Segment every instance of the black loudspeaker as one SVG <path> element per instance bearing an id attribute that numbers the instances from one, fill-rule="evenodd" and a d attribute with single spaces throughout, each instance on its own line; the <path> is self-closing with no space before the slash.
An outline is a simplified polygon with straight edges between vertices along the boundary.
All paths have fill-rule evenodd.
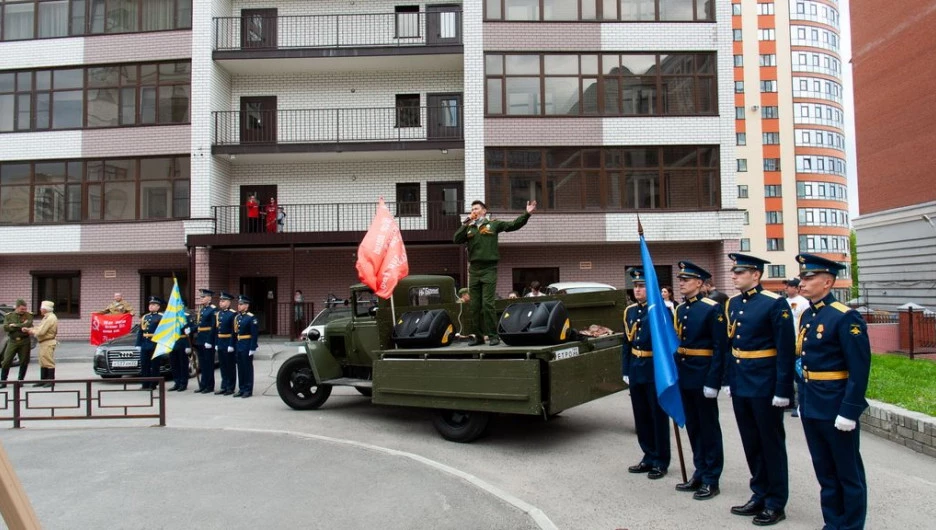
<path id="1" fill-rule="evenodd" d="M 568 312 L 561 301 L 554 301 L 519 303 L 508 306 L 501 317 L 498 326 L 498 335 L 503 342 L 511 346 L 526 346 L 559 344 L 569 339 L 570 331 L 570 324 Z"/>
<path id="2" fill-rule="evenodd" d="M 422 311 L 411 311 L 405 313 L 397 319 L 392 332 L 392 339 L 400 348 L 432 348 L 450 345 L 454 329 L 448 313 L 442 309 Z"/>

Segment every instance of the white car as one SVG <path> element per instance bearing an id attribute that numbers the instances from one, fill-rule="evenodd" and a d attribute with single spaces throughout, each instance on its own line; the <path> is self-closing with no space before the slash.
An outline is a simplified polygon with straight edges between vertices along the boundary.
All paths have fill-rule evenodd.
<path id="1" fill-rule="evenodd" d="M 558 282 L 549 285 L 545 291 L 547 295 L 562 294 L 571 294 L 606 291 L 617 290 L 617 288 L 607 284 L 595 282 Z"/>

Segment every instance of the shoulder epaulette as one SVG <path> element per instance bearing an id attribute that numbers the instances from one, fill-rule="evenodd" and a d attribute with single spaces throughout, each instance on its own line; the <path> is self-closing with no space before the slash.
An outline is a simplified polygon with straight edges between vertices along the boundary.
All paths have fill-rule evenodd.
<path id="1" fill-rule="evenodd" d="M 253 313 L 249 312 L 246 313 L 247 316 L 252 316 L 250 317 L 254 316 Z"/>
<path id="2" fill-rule="evenodd" d="M 155 313 L 161 316 L 163 316 L 164 313 L 160 312 Z"/>
<path id="3" fill-rule="evenodd" d="M 729 301 L 730 300 L 734 298 L 736 298 L 742 295 L 739 293 L 734 295 L 733 295 L 729 297 Z"/>
<path id="4" fill-rule="evenodd" d="M 761 294 L 770 298 L 775 299 L 779 299 L 780 295 L 772 291 L 766 290 L 766 289 L 761 291 Z"/>
<path id="5" fill-rule="evenodd" d="M 719 305 L 719 303 L 709 298 L 705 297 L 704 297 L 700 299 L 700 301 L 710 306 L 715 306 Z"/>
<path id="6" fill-rule="evenodd" d="M 682 302 L 675 306 L 675 311 L 678 311 L 680 307 L 682 307 L 686 305 L 685 302 Z"/>
<path id="7" fill-rule="evenodd" d="M 634 303 L 627 306 L 626 305 L 625 312 L 629 309 L 633 307 L 638 306 L 638 303 Z"/>
<path id="8" fill-rule="evenodd" d="M 846 313 L 852 309 L 848 307 L 848 306 L 840 302 L 836 301 L 829 305 L 842 313 Z"/>
<path id="9" fill-rule="evenodd" d="M 209 307 L 213 309 L 217 307 L 213 304 L 209 304 Z"/>

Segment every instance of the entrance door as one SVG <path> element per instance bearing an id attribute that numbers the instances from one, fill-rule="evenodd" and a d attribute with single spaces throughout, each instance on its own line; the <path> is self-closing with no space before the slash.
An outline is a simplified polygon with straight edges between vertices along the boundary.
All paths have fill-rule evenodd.
<path id="1" fill-rule="evenodd" d="M 427 44 L 457 44 L 461 42 L 461 9 L 462 5 L 439 4 L 439 5 L 426 5 L 427 25 Z"/>
<path id="2" fill-rule="evenodd" d="M 277 324 L 277 277 L 241 277 L 240 282 L 240 293 L 250 297 L 251 302 L 249 311 L 255 315 L 257 320 L 260 334 L 280 334 Z M 288 333 L 288 322 L 282 333 Z"/>
<path id="3" fill-rule="evenodd" d="M 253 49 L 273 48 L 277 47 L 277 9 L 241 9 L 241 47 Z"/>
<path id="4" fill-rule="evenodd" d="M 463 182 L 428 182 L 427 187 L 428 211 L 428 229 L 433 230 L 454 232 L 461 223 L 461 212 L 463 201 Z"/>
<path id="5" fill-rule="evenodd" d="M 277 96 L 265 96 L 263 97 L 240 97 L 240 104 L 241 120 L 240 127 L 240 133 L 241 143 L 270 143 L 275 144 L 277 140 Z"/>
<path id="6" fill-rule="evenodd" d="M 461 93 L 453 94 L 427 94 L 428 116 L 428 123 L 427 140 L 442 140 L 461 139 L 463 135 L 462 118 L 463 114 Z"/>
<path id="7" fill-rule="evenodd" d="M 264 231 L 265 223 L 265 215 L 264 208 L 269 202 L 271 198 L 277 199 L 277 185 L 245 185 L 240 187 L 240 201 L 239 203 L 240 233 L 256 233 Z M 254 195 L 259 203 L 259 217 L 252 225 L 248 220 L 246 204 L 249 196 Z"/>

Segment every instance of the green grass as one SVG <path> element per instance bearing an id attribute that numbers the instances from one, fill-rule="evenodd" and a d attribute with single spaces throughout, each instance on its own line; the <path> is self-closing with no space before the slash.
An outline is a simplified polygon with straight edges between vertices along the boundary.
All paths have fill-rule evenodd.
<path id="1" fill-rule="evenodd" d="M 936 417 L 936 363 L 923 359 L 910 360 L 906 357 L 896 355 L 874 354 L 872 358 L 870 378 L 867 393 L 868 398 L 892 404 L 906 409 L 924 413 Z"/>

